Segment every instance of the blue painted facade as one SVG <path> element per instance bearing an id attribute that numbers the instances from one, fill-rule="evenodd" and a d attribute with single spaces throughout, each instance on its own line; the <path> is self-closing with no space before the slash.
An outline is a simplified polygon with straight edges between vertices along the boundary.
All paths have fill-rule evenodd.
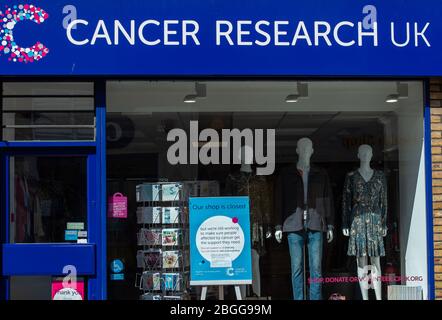
<path id="1" fill-rule="evenodd" d="M 404 79 L 417 78 L 426 82 L 424 114 L 425 128 L 427 234 L 429 299 L 434 299 L 434 268 L 430 110 L 428 77 L 442 76 L 442 18 L 442 7 L 438 0 L 376 0 L 369 3 L 359 0 L 331 2 L 326 0 L 297 2 L 288 0 L 272 1 L 257 0 L 246 3 L 235 1 L 168 0 L 160 3 L 153 1 L 131 1 L 130 7 L 123 1 L 92 1 L 76 0 L 66 3 L 60 0 L 41 0 L 34 3 L 49 12 L 49 18 L 39 24 L 26 23 L 27 28 L 20 28 L 21 21 L 15 24 L 14 37 L 25 47 L 41 40 L 51 51 L 40 61 L 25 63 L 9 61 L 10 54 L 0 53 L 0 78 L 6 81 L 54 81 L 58 80 L 95 81 L 96 142 L 0 142 L 1 188 L 1 229 L 0 275 L 60 275 L 60 265 L 70 262 L 79 266 L 79 275 L 88 276 L 88 300 L 107 299 L 106 219 L 106 79 L 178 79 L 224 79 L 229 78 L 272 79 L 308 77 L 312 79 Z M 9 156 L 16 154 L 87 154 L 88 196 L 88 245 L 9 245 L 8 195 Z M 138 41 L 135 46 L 122 41 L 120 45 L 109 45 L 105 36 L 98 39 L 96 45 L 75 45 L 68 41 L 63 21 L 72 11 L 63 12 L 67 4 L 76 6 L 78 19 L 88 21 L 88 25 L 79 24 L 77 29 L 70 30 L 77 40 L 91 39 L 100 18 L 110 27 L 117 18 L 129 29 L 131 19 L 140 22 L 149 19 L 157 21 L 172 20 L 191 20 L 199 23 L 198 46 L 190 36 L 188 45 L 143 45 Z M 363 11 L 367 4 L 376 6 L 379 35 L 377 47 L 368 35 L 363 45 L 341 46 L 334 43 L 330 47 L 322 37 L 316 47 L 301 39 L 297 45 L 276 45 L 274 39 L 266 46 L 257 45 L 255 41 L 264 41 L 267 37 L 254 29 L 257 21 L 270 21 L 269 34 L 275 32 L 275 21 L 289 21 L 289 26 L 282 22 L 281 29 L 292 36 L 281 36 L 281 42 L 292 41 L 299 21 L 304 21 L 310 33 L 315 21 L 327 21 L 332 27 L 345 20 L 356 25 L 369 15 Z M 253 41 L 252 45 L 238 44 L 238 33 L 232 32 L 233 45 L 224 37 L 219 45 L 216 44 L 216 21 L 231 21 L 237 31 L 238 21 L 247 21 L 243 27 L 253 26 L 255 36 L 245 35 L 244 41 Z M 418 33 L 430 22 L 425 34 L 431 46 L 428 46 L 421 35 L 417 46 L 411 41 L 408 46 L 398 47 L 391 43 L 391 22 L 403 31 L 409 22 L 412 30 L 417 22 Z M 348 41 L 355 38 L 355 29 L 348 26 L 339 37 Z M 2 278 L 0 296 L 7 299 L 9 290 L 8 281 Z M 150 40 L 164 37 L 154 23 Z M 0 10 L 15 5 L 8 2 L 1 2 Z M 44 257 L 36 267 L 33 262 L 38 257 Z M 175 41 L 181 36 L 172 34 Z"/>

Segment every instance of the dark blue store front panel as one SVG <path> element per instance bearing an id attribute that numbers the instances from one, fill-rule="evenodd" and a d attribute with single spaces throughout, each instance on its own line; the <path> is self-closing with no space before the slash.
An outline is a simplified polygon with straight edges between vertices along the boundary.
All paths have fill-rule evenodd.
<path id="1" fill-rule="evenodd" d="M 27 275 L 44 275 L 61 276 L 65 267 L 70 265 L 75 266 L 77 274 L 82 275 L 96 275 L 95 262 L 95 246 L 92 244 L 76 245 L 54 244 L 50 245 L 44 244 L 21 244 L 17 245 L 3 245 L 2 252 L 4 264 L 2 273 L 6 276 Z"/>
<path id="2" fill-rule="evenodd" d="M 134 0 L 34 0 L 24 1 L 1 1 L 0 75 L 83 75 L 220 76 L 224 75 L 265 76 L 442 76 L 442 8 L 440 0 L 375 0 L 371 1 L 353 0 L 308 0 L 303 1 L 283 0 L 276 1 L 264 0 L 243 1 L 233 0 L 170 0 L 156 1 Z"/>

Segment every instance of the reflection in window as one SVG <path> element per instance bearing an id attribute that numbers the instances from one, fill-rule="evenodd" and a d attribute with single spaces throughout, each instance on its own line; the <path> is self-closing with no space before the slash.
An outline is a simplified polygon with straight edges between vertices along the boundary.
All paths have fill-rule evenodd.
<path id="1" fill-rule="evenodd" d="M 65 242 L 65 231 L 68 227 L 68 222 L 84 223 L 84 229 L 86 230 L 87 207 L 86 162 L 86 157 L 56 157 L 16 156 L 10 158 L 11 174 L 11 183 L 10 181 L 12 215 L 11 220 L 11 243 L 33 243 L 56 242 Z"/>
<path id="2" fill-rule="evenodd" d="M 95 122 L 93 86 L 89 83 L 3 83 L 2 112 L 2 139 L 8 141 L 73 141 L 95 141 Z"/>

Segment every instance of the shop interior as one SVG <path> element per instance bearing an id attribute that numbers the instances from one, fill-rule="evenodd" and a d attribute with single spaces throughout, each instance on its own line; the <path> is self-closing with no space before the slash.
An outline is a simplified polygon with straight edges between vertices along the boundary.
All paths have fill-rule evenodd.
<path id="1" fill-rule="evenodd" d="M 280 218 L 275 205 L 275 185 L 280 170 L 297 162 L 297 141 L 305 136 L 312 140 L 314 152 L 310 163 L 327 171 L 331 186 L 335 219 L 333 242 L 324 241 L 322 256 L 322 276 L 332 278 L 357 276 L 356 257 L 347 255 L 348 239 L 342 232 L 342 198 L 346 174 L 359 168 L 358 147 L 367 144 L 373 148 L 372 168 L 384 172 L 387 183 L 388 204 L 387 221 L 388 231 L 384 240 L 385 256 L 381 258 L 382 275 L 388 274 L 420 276 L 421 281 L 402 283 L 412 286 L 420 286 L 424 295 L 426 291 L 426 268 L 425 184 L 423 142 L 423 90 L 421 82 L 368 81 L 108 81 L 107 86 L 107 191 L 109 196 L 119 192 L 128 197 L 128 214 L 126 219 L 107 219 L 107 243 L 108 266 L 115 258 L 124 262 L 124 277 L 108 277 L 108 299 L 139 299 L 148 289 L 140 287 L 143 271 L 137 264 L 137 256 L 140 249 L 138 238 L 141 227 L 137 220 L 136 186 L 143 183 L 194 181 L 213 181 L 219 196 L 230 196 L 229 179 L 242 169 L 239 164 L 172 165 L 168 162 L 167 152 L 172 143 L 166 139 L 170 130 L 178 128 L 189 131 L 190 121 L 198 121 L 199 129 L 211 128 L 219 131 L 225 129 L 274 129 L 276 134 L 275 145 L 275 172 L 265 178 L 268 194 L 250 195 L 250 201 L 263 201 L 267 204 L 254 206 L 257 215 L 266 215 L 262 220 L 258 267 L 260 275 L 254 279 L 259 285 L 248 286 L 244 291 L 247 299 L 292 299 L 290 259 L 286 234 L 281 244 L 275 240 L 275 228 Z M 337 283 L 331 282 L 322 285 L 323 300 L 337 293 L 349 300 L 362 298 L 358 282 Z M 198 299 L 199 289 L 182 284 L 179 291 L 192 299 Z M 382 299 L 387 299 L 387 286 L 394 283 L 382 282 Z M 207 299 L 217 299 L 218 290 L 212 288 Z M 234 294 L 226 287 L 226 298 L 234 298 Z M 375 299 L 373 290 L 370 290 L 370 299 Z"/>

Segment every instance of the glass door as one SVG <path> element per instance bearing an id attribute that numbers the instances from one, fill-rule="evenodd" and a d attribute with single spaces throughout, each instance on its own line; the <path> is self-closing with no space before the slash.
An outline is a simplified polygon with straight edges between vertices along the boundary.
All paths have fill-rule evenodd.
<path id="1" fill-rule="evenodd" d="M 43 300 L 48 299 L 87 299 L 88 279 L 96 277 L 95 270 L 96 263 L 94 237 L 94 217 L 98 216 L 96 204 L 95 167 L 95 156 L 84 153 L 68 154 L 64 152 L 37 154 L 21 152 L 7 154 L 2 157 L 3 187 L 2 205 L 3 217 L 2 273 L 4 287 L 3 291 L 7 299 Z"/>

